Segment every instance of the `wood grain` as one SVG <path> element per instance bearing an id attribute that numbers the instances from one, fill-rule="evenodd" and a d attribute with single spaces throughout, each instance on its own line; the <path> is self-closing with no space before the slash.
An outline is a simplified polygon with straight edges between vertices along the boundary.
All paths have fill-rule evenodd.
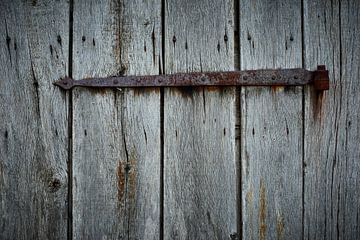
<path id="1" fill-rule="evenodd" d="M 236 183 L 237 179 L 235 153 L 235 88 L 231 87 L 218 88 L 214 87 L 165 89 L 164 96 L 164 239 L 228 239 L 231 234 L 236 234 L 236 221 L 237 215 L 236 198 L 237 194 Z M 172 73 L 180 72 L 233 70 L 234 49 L 233 22 L 233 1 L 181 1 L 167 0 L 165 4 L 165 73 Z"/>
<path id="2" fill-rule="evenodd" d="M 160 222 L 160 90 L 152 89 L 124 90 L 126 89 L 103 90 L 75 89 L 74 93 L 73 124 L 74 139 L 73 164 L 73 195 L 74 239 L 92 238 L 97 239 L 158 239 Z M 102 77 L 123 74 L 158 74 L 161 40 L 160 33 L 160 19 L 161 7 L 159 1 L 145 3 L 140 1 L 74 1 L 74 57 L 73 78 Z"/>
<path id="3" fill-rule="evenodd" d="M 339 84 L 340 78 L 340 60 L 339 3 L 335 1 L 336 5 L 332 5 L 327 1 L 305 1 L 304 12 L 305 66 L 320 64 L 325 64 L 329 70 L 331 83 L 331 87 L 329 91 L 322 93 L 318 93 L 309 88 L 306 89 L 305 102 L 305 150 L 304 162 L 305 166 L 304 207 L 304 237 L 307 239 L 317 239 L 321 238 L 332 239 L 336 239 L 337 214 L 330 214 L 335 210 L 333 206 L 337 206 L 340 177 L 340 172 L 334 169 L 333 160 L 335 158 L 336 142 L 339 139 L 334 138 L 337 126 L 334 125 L 340 117 L 340 106 L 338 100 L 341 95 Z"/>
<path id="4" fill-rule="evenodd" d="M 302 166 L 303 141 L 302 112 L 302 87 L 248 87 L 241 90 L 241 147 L 242 191 L 242 239 L 302 239 Z M 302 50 L 301 23 L 301 1 L 267 1 L 240 1 L 240 43 L 241 69 L 272 68 L 284 68 L 301 67 Z"/>
<path id="5" fill-rule="evenodd" d="M 343 135 L 343 139 L 337 143 L 343 143 L 346 147 L 342 151 L 337 153 L 339 157 L 339 161 L 342 161 L 342 185 L 340 188 L 340 199 L 339 204 L 343 209 L 339 216 L 340 221 L 339 228 L 339 238 L 348 239 L 353 239 L 360 238 L 360 154 L 360 150 L 359 146 L 360 140 L 360 84 L 360 71 L 359 67 L 360 63 L 360 33 L 358 30 L 360 27 L 360 5 L 358 1 L 353 0 L 351 1 L 341 2 L 341 47 L 341 80 L 344 84 L 342 89 L 344 98 L 341 103 L 341 109 L 346 109 L 346 117 L 342 116 L 342 121 L 339 125 L 339 131 L 345 128 Z"/>
<path id="6" fill-rule="evenodd" d="M 359 122 L 360 118 L 359 111 L 360 98 L 358 93 L 359 89 L 359 40 L 360 35 L 356 29 L 360 26 L 360 20 L 359 15 L 360 7 L 357 1 L 319 1 L 305 1 L 304 9 L 305 65 L 309 66 L 319 64 L 326 64 L 330 73 L 331 86 L 330 90 L 324 93 L 317 93 L 307 88 L 305 102 L 305 160 L 304 224 L 304 239 L 356 239 L 360 237 L 359 211 L 360 207 L 359 174 L 360 167 L 358 161 L 360 157 L 359 144 Z"/>
<path id="7" fill-rule="evenodd" d="M 0 1 L 0 62 L 0 133 L 0 239 L 65 239 L 67 232 L 67 187 L 68 183 L 67 166 L 68 137 L 67 130 L 67 94 L 52 85 L 53 81 L 67 74 L 68 68 L 68 30 L 69 26 L 68 5 L 65 1 L 57 2 L 48 1 L 36 2 L 16 1 Z"/>

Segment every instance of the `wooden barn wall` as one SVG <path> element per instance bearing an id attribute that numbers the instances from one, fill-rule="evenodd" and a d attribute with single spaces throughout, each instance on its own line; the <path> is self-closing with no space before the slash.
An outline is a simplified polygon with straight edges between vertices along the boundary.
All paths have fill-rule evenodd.
<path id="1" fill-rule="evenodd" d="M 222 1 L 210 0 L 100 0 L 3 0 L 0 6 L 0 239 L 360 239 L 360 19 L 360 2 L 356 0 L 226 0 Z M 200 71 L 223 71 L 264 68 L 288 68 L 303 67 L 312 70 L 324 63 L 330 71 L 331 90 L 320 93 L 309 87 L 217 87 L 122 89 L 91 90 L 78 88 L 65 93 L 51 83 L 63 76 L 78 78 L 119 75 L 142 75 Z"/>

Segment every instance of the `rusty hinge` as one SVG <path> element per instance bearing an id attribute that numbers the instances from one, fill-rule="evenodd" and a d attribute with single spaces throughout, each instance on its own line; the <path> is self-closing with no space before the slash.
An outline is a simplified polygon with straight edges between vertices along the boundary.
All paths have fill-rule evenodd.
<path id="1" fill-rule="evenodd" d="M 67 77 L 53 83 L 66 90 L 77 86 L 81 87 L 104 88 L 140 87 L 174 87 L 197 86 L 296 86 L 312 84 L 316 90 L 329 90 L 329 79 L 328 72 L 324 65 L 319 65 L 315 71 L 310 71 L 298 68 L 294 69 L 274 69 L 254 70 L 219 72 L 178 73 L 178 74 L 143 76 L 116 76 L 104 78 L 90 78 L 78 80 Z"/>

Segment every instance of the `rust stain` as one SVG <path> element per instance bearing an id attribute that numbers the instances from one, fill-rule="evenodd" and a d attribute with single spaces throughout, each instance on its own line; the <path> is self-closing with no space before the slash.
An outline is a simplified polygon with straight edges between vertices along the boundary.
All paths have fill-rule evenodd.
<path id="1" fill-rule="evenodd" d="M 292 93 L 296 94 L 297 90 L 296 92 L 297 87 L 295 86 L 284 86 L 284 92 L 287 93 Z"/>
<path id="2" fill-rule="evenodd" d="M 89 88 L 87 91 L 91 92 L 92 95 L 101 95 L 103 96 L 107 94 L 109 94 L 113 91 L 111 89 L 101 88 Z"/>
<path id="3" fill-rule="evenodd" d="M 183 97 L 188 98 L 192 98 L 194 95 L 202 93 L 205 89 L 206 92 L 218 92 L 220 96 L 221 96 L 227 93 L 231 87 L 227 86 L 181 86 L 183 87 L 178 87 L 176 88 L 176 92 Z"/>
<path id="4" fill-rule="evenodd" d="M 232 86 L 205 86 L 205 90 L 209 92 L 219 92 L 220 95 L 223 95 L 227 93 L 230 88 L 231 90 Z"/>
<path id="5" fill-rule="evenodd" d="M 220 86 L 207 86 L 203 88 L 209 92 L 213 92 L 220 91 L 218 90 L 224 87 Z"/>
<path id="6" fill-rule="evenodd" d="M 277 233 L 277 239 L 279 240 L 283 239 L 285 225 L 284 222 L 284 218 L 280 215 L 278 215 L 277 218 L 277 223 L 276 227 Z"/>
<path id="7" fill-rule="evenodd" d="M 111 42 L 112 53 L 114 53 L 115 57 L 117 63 L 120 63 L 120 53 L 121 53 L 127 50 L 123 49 L 126 47 L 125 42 L 130 42 L 130 33 L 124 29 L 123 29 L 121 24 L 118 24 L 121 22 L 118 12 L 122 12 L 121 7 L 121 3 L 118 1 L 110 1 L 110 5 L 109 8 L 110 10 L 109 15 L 112 16 L 113 21 L 109 24 L 104 24 L 102 31 L 108 33 L 112 32 L 116 33 L 120 32 L 120 34 L 114 34 L 113 38 Z"/>
<path id="8" fill-rule="evenodd" d="M 117 179 L 118 197 L 118 201 L 121 202 L 124 200 L 125 190 L 126 177 L 125 176 L 125 167 L 126 163 L 122 161 L 119 161 L 119 165 L 118 163 L 116 174 L 117 174 Z"/>
<path id="9" fill-rule="evenodd" d="M 250 188 L 246 194 L 245 201 L 246 199 L 246 207 L 248 210 L 249 221 L 251 224 L 249 228 L 250 236 L 252 237 L 249 239 L 253 239 L 254 238 L 253 233 L 254 233 L 253 224 L 254 216 L 253 216 L 254 211 L 253 200 L 254 199 L 253 194 L 253 189 L 251 185 Z"/>
<path id="10" fill-rule="evenodd" d="M 126 199 L 126 201 L 130 200 L 134 200 L 136 196 L 137 173 L 136 162 L 136 154 L 134 153 L 130 153 L 126 161 L 119 161 L 119 163 L 117 169 L 117 178 L 118 196 L 118 200 L 120 204 L 124 203 Z"/>
<path id="11" fill-rule="evenodd" d="M 134 200 L 136 196 L 136 192 L 137 176 L 136 160 L 135 155 L 133 152 L 130 156 L 129 162 L 128 165 L 128 170 L 129 168 L 127 175 L 128 173 L 128 195 L 130 200 Z"/>
<path id="12" fill-rule="evenodd" d="M 140 88 L 134 88 L 134 90 L 133 88 L 134 96 L 144 95 L 142 94 L 147 95 L 148 95 L 152 93 L 152 92 L 158 94 L 160 93 L 160 88 L 156 87 L 138 87 Z"/>
<path id="13" fill-rule="evenodd" d="M 283 92 L 284 90 L 284 86 L 271 86 L 272 93 Z"/>
<path id="14" fill-rule="evenodd" d="M 192 98 L 195 91 L 199 91 L 202 89 L 198 89 L 201 87 L 195 87 L 190 86 L 186 87 L 179 87 L 173 90 L 178 94 L 185 98 Z"/>
<path id="15" fill-rule="evenodd" d="M 260 181 L 260 203 L 259 222 L 259 236 L 261 240 L 264 240 L 266 235 L 266 231 L 267 227 L 266 222 L 266 194 L 265 185 L 262 179 Z"/>
<path id="16" fill-rule="evenodd" d="M 83 80 L 84 79 L 88 79 L 92 78 L 92 75 L 90 74 L 86 74 L 82 75 Z"/>
<path id="17" fill-rule="evenodd" d="M 318 119 L 321 120 L 322 118 L 322 108 L 324 101 L 324 92 L 322 91 L 315 91 L 314 96 L 314 100 L 313 109 L 314 119 Z"/>

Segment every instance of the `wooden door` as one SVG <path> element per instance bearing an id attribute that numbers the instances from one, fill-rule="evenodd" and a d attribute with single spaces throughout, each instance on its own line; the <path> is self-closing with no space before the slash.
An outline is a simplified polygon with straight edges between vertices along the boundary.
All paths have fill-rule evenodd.
<path id="1" fill-rule="evenodd" d="M 360 238 L 360 175 L 359 56 L 360 3 L 355 0 L 312 1 L 232 0 L 179 0 L 59 0 L 5 1 L 0 2 L 0 117 L 0 239 L 355 239 Z M 190 88 L 92 89 L 79 88 L 66 92 L 51 84 L 61 77 L 70 76 L 75 79 L 121 75 L 154 75 L 179 72 L 222 71 L 267 68 L 306 68 L 311 70 L 324 63 L 330 71 L 331 90 L 321 93 L 310 87 L 194 87 Z"/>

